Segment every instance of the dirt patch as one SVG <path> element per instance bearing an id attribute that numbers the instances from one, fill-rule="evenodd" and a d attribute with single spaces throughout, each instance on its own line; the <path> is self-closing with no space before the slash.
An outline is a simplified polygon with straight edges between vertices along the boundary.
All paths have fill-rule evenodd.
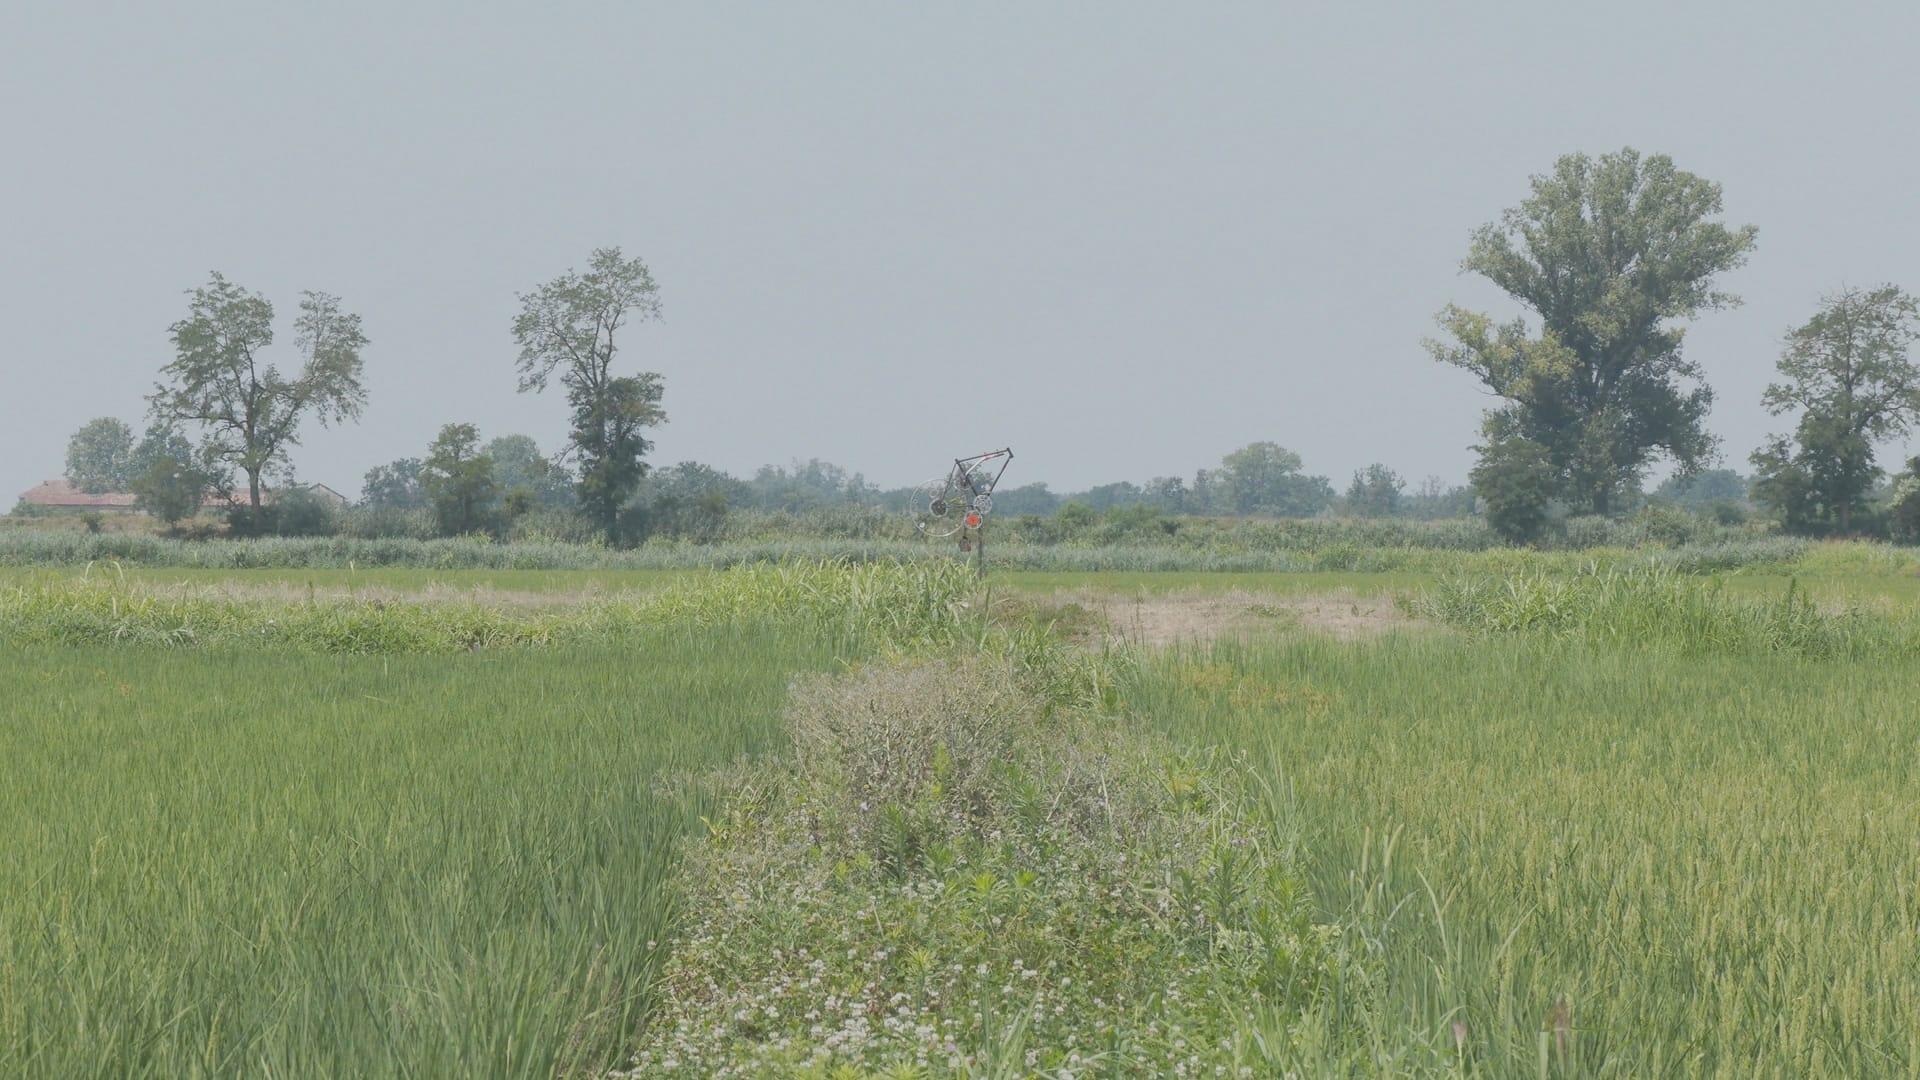
<path id="1" fill-rule="evenodd" d="M 1284 631 L 1324 634 L 1342 640 L 1361 640 L 1425 625 L 1400 610 L 1391 598 L 1343 592 L 1286 596 L 1239 591 L 1193 591 L 1117 595 L 1086 591 L 1058 594 L 1054 603 L 1081 608 L 1098 614 L 1103 622 L 1105 639 L 1155 647 L 1221 639 L 1243 639 Z"/>

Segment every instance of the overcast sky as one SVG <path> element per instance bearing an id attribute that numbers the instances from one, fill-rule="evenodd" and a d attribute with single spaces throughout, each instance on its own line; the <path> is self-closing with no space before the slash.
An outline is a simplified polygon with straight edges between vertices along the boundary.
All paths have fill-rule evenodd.
<path id="1" fill-rule="evenodd" d="M 1755 257 L 1725 282 L 1747 305 L 1701 318 L 1686 341 L 1720 395 L 1711 421 L 1735 465 L 1773 428 L 1758 404 L 1784 332 L 1836 286 L 1891 281 L 1920 291 L 1920 5 L 1666 3 L 1124 5 L 168 4 L 5 4 L 0 27 L 0 501 L 61 470 L 67 435 L 96 414 L 138 420 L 188 290 L 217 269 L 279 306 L 283 358 L 300 289 L 330 290 L 365 317 L 370 405 L 358 427 L 308 431 L 297 473 L 353 493 L 368 466 L 421 452 L 441 423 L 456 420 L 558 446 L 566 426 L 561 395 L 516 395 L 509 324 L 521 292 L 612 244 L 645 258 L 660 284 L 665 318 L 626 337 L 623 365 L 663 373 L 670 424 L 659 431 L 656 461 L 702 460 L 734 471 L 819 455 L 889 485 L 923 479 L 955 455 L 1011 443 L 1019 457 L 1006 482 L 1069 487 L 1191 471 L 1252 440 L 1278 440 L 1337 481 L 1377 459 L 1410 476 L 1465 477 L 1483 399 L 1468 374 L 1433 363 L 1418 344 L 1449 300 L 1508 313 L 1497 293 L 1457 271 L 1472 229 L 1519 200 L 1560 153 L 1637 147 L 1725 185 L 1728 221 L 1760 227 Z"/>

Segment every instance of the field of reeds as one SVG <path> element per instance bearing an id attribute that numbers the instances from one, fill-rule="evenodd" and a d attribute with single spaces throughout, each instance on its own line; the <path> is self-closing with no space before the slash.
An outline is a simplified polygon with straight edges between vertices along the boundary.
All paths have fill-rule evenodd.
<path id="1" fill-rule="evenodd" d="M 1374 575 L 1406 615 L 1385 635 L 1339 641 L 1281 619 L 1263 633 L 1147 650 L 1060 629 L 1048 582 L 1123 594 L 1215 576 L 1258 591 L 1259 575 L 1027 572 L 1025 586 L 985 593 L 965 565 L 929 560 L 752 561 L 577 588 L 596 571 L 504 570 L 526 595 L 398 588 L 428 568 L 391 563 L 386 587 L 320 587 L 279 570 L 172 567 L 182 578 L 56 561 L 0 577 L 0 806 L 16 824 L 0 860 L 0 1073 L 30 1075 L 876 1075 L 1897 1076 L 1920 1070 L 1920 784 L 1914 784 L 1920 633 L 1908 551 L 1763 539 L 1764 558 L 1663 547 L 1570 553 L 1402 549 L 1427 568 Z M 1350 569 L 1293 572 L 1294 590 L 1364 578 Z"/>
<path id="2" fill-rule="evenodd" d="M 1696 573 L 1758 568 L 1791 573 L 1829 549 L 1847 549 L 1888 567 L 1911 571 L 1920 566 L 1920 552 L 1874 544 L 1828 544 L 1730 529 L 1704 529 L 1655 540 L 1630 531 L 1584 531 L 1550 550 L 1517 550 L 1501 546 L 1475 522 L 1209 522 L 1182 533 L 1098 533 L 1066 538 L 1022 537 L 1016 529 L 997 533 L 986 554 L 990 568 L 1007 571 L 1109 573 L 1287 573 L 1332 572 L 1381 573 L 1508 572 L 1534 565 L 1566 570 L 1585 565 L 1655 565 Z M 653 541 L 628 549 L 549 540 L 286 537 L 242 539 L 178 539 L 140 532 L 0 529 L 0 569 L 105 566 L 215 570 L 404 568 L 445 571 L 666 571 L 785 561 L 896 562 L 950 561 L 950 546 L 891 536 L 768 534 L 704 543 Z"/>

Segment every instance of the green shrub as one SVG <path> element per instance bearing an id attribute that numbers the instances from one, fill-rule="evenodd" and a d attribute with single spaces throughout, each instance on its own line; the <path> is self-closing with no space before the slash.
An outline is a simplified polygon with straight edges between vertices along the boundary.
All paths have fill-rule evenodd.
<path id="1" fill-rule="evenodd" d="M 1495 533 L 1511 543 L 1530 543 L 1541 536 L 1549 520 L 1549 507 L 1555 488 L 1554 469 L 1541 445 L 1523 438 L 1512 437 L 1491 440 L 1481 450 L 1481 456 L 1471 475 L 1473 488 L 1487 505 L 1487 520 Z"/>
<path id="2" fill-rule="evenodd" d="M 311 490 L 300 488 L 290 488 L 280 494 L 273 504 L 273 530 L 277 535 L 291 537 L 327 536 L 334 534 L 336 527 L 334 506 L 324 498 Z"/>
<path id="3" fill-rule="evenodd" d="M 1049 713 L 1006 666 L 919 666 L 800 686 L 789 711 L 794 760 L 736 769 L 716 779 L 727 800 L 685 868 L 686 916 L 662 975 L 662 1005 L 645 1031 L 632 1076 L 1047 1075 L 1206 1075 L 1269 1064 L 1245 1021 L 1258 1014 L 1285 1031 L 1345 963 L 1337 928 L 1314 923 L 1288 851 L 1241 811 L 1241 791 L 1217 759 L 1181 754 L 1140 729 L 1075 711 Z"/>

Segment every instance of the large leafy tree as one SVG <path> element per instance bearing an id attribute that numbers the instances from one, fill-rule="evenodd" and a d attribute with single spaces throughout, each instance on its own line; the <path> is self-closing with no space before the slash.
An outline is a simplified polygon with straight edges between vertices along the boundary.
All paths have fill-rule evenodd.
<path id="1" fill-rule="evenodd" d="M 224 470 L 219 463 L 196 451 L 191 442 L 175 428 L 161 424 L 151 424 L 132 453 L 130 490 L 135 496 L 135 506 L 171 527 L 199 512 L 209 492 L 226 487 Z"/>
<path id="2" fill-rule="evenodd" d="M 131 430 L 125 422 L 113 417 L 101 417 L 89 421 L 71 436 L 66 455 L 66 476 L 73 485 L 82 491 L 92 493 L 128 491 L 134 472 L 134 442 Z"/>
<path id="3" fill-rule="evenodd" d="M 1794 439 L 1776 437 L 1751 457 L 1760 472 L 1755 492 L 1787 517 L 1790 525 L 1826 524 L 1850 530 L 1854 511 L 1882 474 L 1875 460 L 1875 444 L 1905 434 L 1920 416 L 1920 369 L 1908 353 L 1920 335 L 1920 302 L 1892 284 L 1870 289 L 1848 288 L 1826 298 L 1818 314 L 1788 334 L 1778 368 L 1786 381 L 1769 384 L 1761 400 L 1771 414 L 1799 413 Z"/>
<path id="4" fill-rule="evenodd" d="M 485 451 L 493 462 L 497 486 L 503 495 L 521 497 L 534 504 L 548 506 L 566 505 L 572 501 L 570 478 L 565 469 L 542 453 L 534 439 L 526 435 L 515 434 L 495 437 L 486 444 Z"/>
<path id="5" fill-rule="evenodd" d="M 400 458 L 390 463 L 373 467 L 364 474 L 361 501 L 367 507 L 386 509 L 405 509 L 423 506 L 427 502 L 420 483 L 423 462 L 417 458 Z"/>
<path id="6" fill-rule="evenodd" d="M 496 489 L 493 460 L 480 446 L 477 430 L 471 423 L 445 424 L 430 447 L 419 473 L 420 487 L 432 507 L 440 531 L 448 535 L 460 535 L 480 529 L 487 524 Z"/>
<path id="7" fill-rule="evenodd" d="M 619 511 L 646 473 L 644 456 L 652 447 L 642 432 L 665 421 L 662 378 L 654 372 L 618 376 L 614 371 L 620 333 L 630 322 L 658 319 L 660 310 L 657 287 L 641 258 L 626 259 L 617 247 L 594 250 L 585 273 L 572 270 L 520 297 L 521 309 L 511 328 L 520 351 L 517 363 L 520 391 L 541 391 L 556 377 L 565 389 L 572 416 L 570 442 L 577 469 L 576 489 L 583 509 L 611 541 L 618 539 Z"/>
<path id="8" fill-rule="evenodd" d="M 149 399 L 155 418 L 165 424 L 192 424 L 201 434 L 206 458 L 238 469 L 246 477 L 249 507 L 258 515 L 265 475 L 286 465 L 290 449 L 299 444 L 299 426 L 310 416 L 325 425 L 358 418 L 366 401 L 361 353 L 368 342 L 359 316 L 345 312 L 336 297 L 320 292 L 303 292 L 293 330 L 301 364 L 297 373 L 284 374 L 263 355 L 274 340 L 274 307 L 263 295 L 248 292 L 216 272 L 207 284 L 190 292 L 189 314 L 170 328 L 176 358 L 162 369 L 162 379 Z"/>
<path id="9" fill-rule="evenodd" d="M 1345 495 L 1347 512 L 1356 516 L 1369 518 L 1394 516 L 1399 510 L 1406 482 L 1385 464 L 1373 463 L 1364 470 L 1355 472 Z"/>
<path id="10" fill-rule="evenodd" d="M 1742 264 L 1755 243 L 1753 227 L 1731 228 L 1714 219 L 1723 210 L 1720 186 L 1676 168 L 1669 158 L 1628 149 L 1594 158 L 1579 153 L 1560 158 L 1551 174 L 1533 177 L 1530 197 L 1475 233 L 1462 268 L 1484 276 L 1533 313 L 1538 325 L 1523 317 L 1501 324 L 1491 316 L 1449 305 L 1437 319 L 1450 340 L 1426 343 L 1436 359 L 1471 371 L 1504 404 L 1488 413 L 1482 429 L 1489 449 L 1518 438 L 1535 445 L 1552 469 L 1555 495 L 1576 509 L 1605 514 L 1659 454 L 1669 457 L 1686 472 L 1712 460 L 1716 444 L 1703 425 L 1713 397 L 1698 366 L 1681 355 L 1683 323 L 1701 312 L 1737 303 L 1737 298 L 1714 288 L 1715 277 Z M 1507 463 L 1535 456 L 1522 447 L 1502 457 Z"/>
<path id="11" fill-rule="evenodd" d="M 1195 487 L 1207 489 L 1213 511 L 1229 514 L 1292 517 L 1312 516 L 1332 503 L 1335 493 L 1327 477 L 1303 474 L 1301 456 L 1273 442 L 1255 442 L 1225 455 L 1218 469 L 1198 475 Z"/>

